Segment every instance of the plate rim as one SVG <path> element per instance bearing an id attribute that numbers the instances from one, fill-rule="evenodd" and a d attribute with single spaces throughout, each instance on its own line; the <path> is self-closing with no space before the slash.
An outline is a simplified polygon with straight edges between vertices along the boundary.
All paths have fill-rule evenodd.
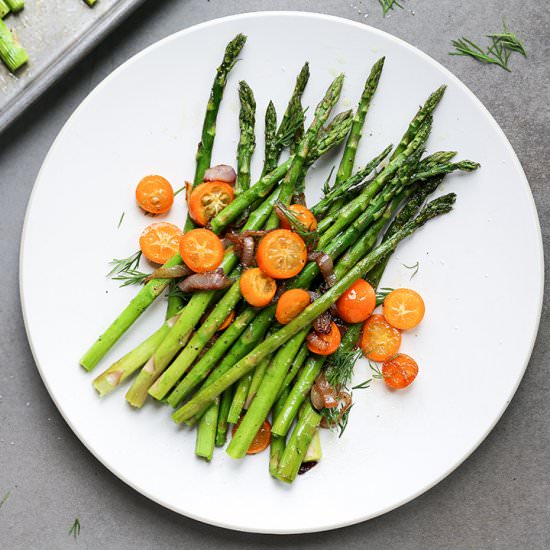
<path id="1" fill-rule="evenodd" d="M 541 227 L 537 209 L 528 179 L 516 153 L 505 133 L 490 112 L 476 95 L 461 80 L 442 64 L 415 46 L 392 34 L 361 22 L 354 21 L 343 17 L 313 12 L 285 10 L 269 10 L 248 12 L 226 16 L 202 22 L 171 34 L 149 45 L 129 58 L 111 72 L 84 97 L 65 122 L 50 146 L 37 173 L 27 205 L 22 229 L 19 259 L 19 290 L 23 320 L 26 334 L 35 364 L 50 397 L 64 420 L 79 440 L 94 457 L 109 471 L 131 488 L 155 503 L 178 514 L 209 525 L 240 532 L 283 535 L 322 532 L 341 528 L 360 523 L 385 514 L 410 502 L 431 489 L 456 470 L 483 442 L 499 421 L 511 402 L 523 378 L 532 355 L 539 331 L 544 295 L 544 253 Z M 504 405 L 487 428 L 462 456 L 453 463 L 448 469 L 429 484 L 403 498 L 399 501 L 369 514 L 355 515 L 350 519 L 323 525 L 297 529 L 268 529 L 264 528 L 252 529 L 246 525 L 230 524 L 204 517 L 189 511 L 185 511 L 151 494 L 130 480 L 122 473 L 96 453 L 92 445 L 79 431 L 65 412 L 54 396 L 36 354 L 27 319 L 27 309 L 23 284 L 23 269 L 27 228 L 37 186 L 49 156 L 63 136 L 80 110 L 87 102 L 91 95 L 99 91 L 123 70 L 153 50 L 183 35 L 190 34 L 206 28 L 238 20 L 271 17 L 288 17 L 320 20 L 352 26 L 381 36 L 409 50 L 442 72 L 448 80 L 453 81 L 477 106 L 496 132 L 500 135 L 509 151 L 509 158 L 522 177 L 532 216 L 536 222 L 536 234 L 538 242 L 539 281 L 537 314 L 533 332 L 530 336 L 529 350 L 522 367 L 509 394 L 504 401 Z"/>

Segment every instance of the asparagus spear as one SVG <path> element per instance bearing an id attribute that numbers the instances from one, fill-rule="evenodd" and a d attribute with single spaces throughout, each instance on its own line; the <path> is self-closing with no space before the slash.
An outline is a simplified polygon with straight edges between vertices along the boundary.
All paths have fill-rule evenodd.
<path id="1" fill-rule="evenodd" d="M 298 420 L 297 424 L 290 437 L 283 453 L 280 459 L 276 474 L 276 477 L 282 481 L 289 483 L 293 482 L 298 472 L 301 464 L 309 446 L 316 432 L 321 420 L 321 416 L 313 408 L 309 402 L 306 402 L 304 409 Z"/>
<path id="2" fill-rule="evenodd" d="M 11 72 L 14 72 L 28 61 L 28 55 L 24 48 L 19 43 L 15 37 L 10 31 L 2 19 L 0 19 L 0 57 Z"/>
<path id="3" fill-rule="evenodd" d="M 269 471 L 271 476 L 276 477 L 280 459 L 284 451 L 286 443 L 285 438 L 276 435 L 272 432 L 270 446 L 270 450 Z M 273 408 L 272 417 L 273 419 L 277 417 L 280 411 L 280 409 L 285 403 L 288 392 L 288 387 L 281 394 L 277 400 Z"/>
<path id="4" fill-rule="evenodd" d="M 284 147 L 291 146 L 294 141 L 298 143 L 302 140 L 300 135 L 296 141 L 296 132 L 303 123 L 303 111 L 301 103 L 301 98 L 309 79 L 310 74 L 309 67 L 309 63 L 305 62 L 296 79 L 295 86 L 280 125 L 277 131 L 275 143 L 276 143 L 276 158 L 278 159 Z"/>
<path id="5" fill-rule="evenodd" d="M 215 441 L 215 445 L 219 447 L 225 445 L 227 437 L 228 425 L 228 415 L 233 396 L 233 389 L 228 387 L 221 396 L 220 407 L 218 417 Z"/>
<path id="6" fill-rule="evenodd" d="M 277 130 L 277 115 L 275 107 L 272 101 L 270 101 L 266 109 L 265 118 L 265 143 L 264 166 L 262 173 L 264 175 L 270 172 L 277 166 L 279 159 L 278 147 L 276 138 Z"/>
<path id="7" fill-rule="evenodd" d="M 217 428 L 218 415 L 220 404 L 220 400 L 218 397 L 209 407 L 206 413 L 201 419 L 197 431 L 195 454 L 200 457 L 204 458 L 209 462 L 212 458 L 215 445 L 215 441 Z"/>
<path id="8" fill-rule="evenodd" d="M 395 150 L 391 158 L 392 160 L 399 155 L 404 150 L 414 137 L 418 130 L 431 115 L 441 100 L 447 86 L 441 86 L 436 91 L 431 94 L 412 120 L 401 141 Z"/>
<path id="9" fill-rule="evenodd" d="M 24 0 L 5 0 L 5 1 L 8 5 L 11 11 L 15 13 L 22 10 L 24 7 Z"/>
<path id="10" fill-rule="evenodd" d="M 210 167 L 217 117 L 219 109 L 222 99 L 228 75 L 234 66 L 241 51 L 246 41 L 246 36 L 239 34 L 227 45 L 221 65 L 218 67 L 212 88 L 204 120 L 202 131 L 202 137 L 197 149 L 196 160 L 197 158 L 196 169 L 193 183 L 194 187 L 202 182 L 205 171 Z"/>
<path id="11" fill-rule="evenodd" d="M 102 397 L 115 389 L 125 380 L 148 361 L 158 346 L 166 336 L 177 319 L 173 317 L 168 320 L 155 332 L 134 349 L 117 361 L 97 377 L 93 380 L 93 386 Z"/>
<path id="12" fill-rule="evenodd" d="M 239 420 L 252 381 L 253 373 L 249 371 L 249 373 L 239 380 L 239 381 L 235 386 L 235 391 L 228 416 L 228 421 L 233 424 L 236 424 Z"/>
<path id="13" fill-rule="evenodd" d="M 373 96 L 377 88 L 380 77 L 383 69 L 385 58 L 381 57 L 373 66 L 365 84 L 356 113 L 354 117 L 352 126 L 336 176 L 336 183 L 339 183 L 349 178 L 352 173 L 358 146 L 361 136 L 367 113 Z"/>
<path id="14" fill-rule="evenodd" d="M 263 379 L 271 361 L 271 357 L 266 357 L 258 366 L 254 371 L 251 380 L 246 399 L 243 405 L 243 409 L 247 409 L 250 405 L 256 394 L 257 390 L 261 383 Z"/>
<path id="15" fill-rule="evenodd" d="M 240 138 L 237 150 L 237 156 L 238 174 L 236 183 L 234 189 L 236 195 L 250 187 L 250 169 L 251 159 L 256 146 L 254 129 L 255 125 L 255 116 L 256 104 L 252 90 L 244 80 L 239 83 L 239 94 L 241 105 L 239 120 L 240 132 Z"/>
<path id="16" fill-rule="evenodd" d="M 292 321 L 258 345 L 255 349 L 214 382 L 198 391 L 192 399 L 172 415 L 177 424 L 186 421 L 212 402 L 223 391 L 255 367 L 263 358 L 272 353 L 310 325 L 313 320 L 329 308 L 352 283 L 375 266 L 385 255 L 396 247 L 399 242 L 410 235 L 429 220 L 437 216 L 448 212 L 452 209 L 456 196 L 452 194 L 448 194 L 429 203 L 419 214 L 416 218 L 408 223 L 399 231 L 385 242 L 380 245 L 359 262 L 327 292 L 317 299 Z M 250 409 L 245 418 L 250 414 Z"/>
<path id="17" fill-rule="evenodd" d="M 4 0 L 0 0 L 0 19 L 3 19 L 10 11 L 10 9 L 6 2 Z"/>

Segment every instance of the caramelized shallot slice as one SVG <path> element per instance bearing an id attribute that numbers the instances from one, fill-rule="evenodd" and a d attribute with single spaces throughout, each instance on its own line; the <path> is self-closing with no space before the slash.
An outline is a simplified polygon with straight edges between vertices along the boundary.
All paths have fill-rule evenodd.
<path id="1" fill-rule="evenodd" d="M 228 183 L 233 184 L 236 180 L 237 175 L 235 171 L 232 167 L 228 165 L 221 164 L 213 167 L 208 168 L 205 172 L 203 178 L 204 181 L 219 181 Z"/>

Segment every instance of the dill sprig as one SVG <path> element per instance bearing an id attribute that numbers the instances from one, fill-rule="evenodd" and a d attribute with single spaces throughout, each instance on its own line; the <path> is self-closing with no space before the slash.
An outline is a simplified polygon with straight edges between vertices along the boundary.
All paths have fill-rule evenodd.
<path id="1" fill-rule="evenodd" d="M 410 277 L 410 280 L 416 276 L 419 270 L 420 265 L 418 260 L 416 263 L 410 266 L 405 264 L 402 264 L 402 266 L 409 270 L 412 270 L 412 273 Z"/>
<path id="2" fill-rule="evenodd" d="M 125 211 L 124 213 L 123 211 L 120 217 L 117 225 L 117 229 L 119 229 L 121 225 L 125 215 Z"/>
<path id="3" fill-rule="evenodd" d="M 338 389 L 348 389 L 349 385 L 351 382 L 354 367 L 356 362 L 361 356 L 361 351 L 357 350 L 350 350 L 340 349 L 331 356 L 328 364 L 325 370 L 325 376 L 330 385 Z"/>
<path id="4" fill-rule="evenodd" d="M 394 7 L 398 7 L 402 9 L 404 9 L 404 7 L 396 0 L 379 0 L 379 2 L 383 10 L 383 16 L 385 17 L 389 11 L 394 9 Z"/>
<path id="5" fill-rule="evenodd" d="M 348 350 L 340 349 L 330 357 L 329 362 L 325 370 L 325 376 L 330 385 L 339 391 L 343 389 L 348 390 L 352 379 L 354 367 L 356 362 L 362 354 L 359 350 Z M 324 419 L 329 429 L 339 431 L 339 437 L 341 437 L 349 421 L 349 414 L 353 406 L 353 404 L 348 407 L 342 415 L 341 411 L 344 404 L 340 404 L 338 407 L 330 408 L 324 408 L 319 412 Z M 366 381 L 353 387 L 352 390 L 357 389 L 365 389 L 369 387 L 370 380 Z"/>
<path id="6" fill-rule="evenodd" d="M 113 259 L 109 264 L 113 266 L 113 267 L 106 276 L 113 279 L 113 280 L 122 281 L 121 287 L 137 284 L 141 284 L 145 278 L 149 276 L 149 274 L 141 272 L 138 268 L 142 253 L 140 250 L 128 257 L 121 259 Z"/>
<path id="7" fill-rule="evenodd" d="M 289 208 L 281 202 L 277 200 L 276 206 L 284 215 L 287 219 L 293 231 L 299 235 L 307 246 L 308 250 L 314 250 L 319 240 L 319 235 L 317 230 L 311 230 L 305 226 Z"/>
<path id="8" fill-rule="evenodd" d="M 80 530 L 81 528 L 79 518 L 75 518 L 74 522 L 69 531 L 68 534 L 71 535 L 76 539 L 80 534 Z"/>
<path id="9" fill-rule="evenodd" d="M 349 413 L 353 407 L 353 403 L 340 418 L 340 407 L 335 407 L 329 409 L 325 408 L 318 412 L 325 420 L 328 429 L 332 430 L 337 429 L 339 432 L 338 437 L 340 438 L 343 434 L 348 424 L 349 420 Z"/>
<path id="10" fill-rule="evenodd" d="M 11 491 L 8 491 L 2 498 L 0 501 L 0 509 L 8 499 L 11 493 Z"/>
<path id="11" fill-rule="evenodd" d="M 485 63 L 497 65 L 509 72 L 511 72 L 508 64 L 511 53 L 515 52 L 519 53 L 525 57 L 527 56 L 525 48 L 519 38 L 509 30 L 508 26 L 504 23 L 502 32 L 485 35 L 492 41 L 486 50 L 482 49 L 479 45 L 470 40 L 465 37 L 451 41 L 457 51 L 449 52 L 450 55 L 469 56 Z"/>
<path id="12" fill-rule="evenodd" d="M 307 108 L 304 109 L 299 98 L 294 98 L 289 108 L 289 115 L 287 119 L 283 120 L 276 134 L 275 143 L 279 148 L 289 147 L 293 142 L 297 132 L 299 132 L 303 125 L 305 120 L 305 115 Z"/>
<path id="13" fill-rule="evenodd" d="M 332 188 L 330 184 L 330 180 L 332 179 L 332 175 L 335 169 L 335 165 L 334 167 L 333 165 L 328 176 L 322 186 L 322 190 L 323 194 L 325 197 L 330 193 Z"/>

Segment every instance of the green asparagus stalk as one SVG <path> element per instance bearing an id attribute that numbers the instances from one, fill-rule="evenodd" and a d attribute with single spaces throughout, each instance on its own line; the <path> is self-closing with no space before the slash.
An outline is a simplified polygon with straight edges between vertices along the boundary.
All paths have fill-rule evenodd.
<path id="1" fill-rule="evenodd" d="M 10 71 L 13 73 L 28 61 L 28 55 L 24 48 L 19 43 L 14 35 L 10 31 L 2 19 L 0 19 L 0 57 Z"/>
<path id="2" fill-rule="evenodd" d="M 272 101 L 270 101 L 266 109 L 265 118 L 265 142 L 264 165 L 262 173 L 262 176 L 270 172 L 276 168 L 278 164 L 279 158 L 277 139 L 277 115 L 275 107 Z"/>
<path id="3" fill-rule="evenodd" d="M 301 347 L 293 361 L 291 366 L 286 375 L 282 385 L 279 391 L 278 397 L 284 393 L 285 393 L 304 364 L 309 355 L 309 351 L 305 342 Z"/>
<path id="4" fill-rule="evenodd" d="M 326 357 L 313 355 L 309 357 L 300 373 L 296 382 L 290 390 L 284 403 L 279 406 L 279 410 L 273 419 L 272 433 L 278 436 L 283 437 L 287 435 L 292 423 L 304 401 L 309 394 L 311 387 L 319 374 L 326 360 Z"/>
<path id="5" fill-rule="evenodd" d="M 271 436 L 270 449 L 269 472 L 272 477 L 276 477 L 278 466 L 286 445 L 286 441 L 284 437 L 280 437 L 272 433 Z M 287 398 L 289 389 L 286 387 L 278 398 L 273 408 L 272 419 L 276 418 L 278 415 Z"/>
<path id="6" fill-rule="evenodd" d="M 233 388 L 229 388 L 222 393 L 217 423 L 217 428 L 216 432 L 215 445 L 219 447 L 225 445 L 227 439 L 228 425 L 228 415 L 233 396 Z"/>
<path id="7" fill-rule="evenodd" d="M 195 454 L 200 457 L 204 458 L 209 462 L 212 458 L 214 451 L 217 427 L 218 415 L 220 404 L 218 398 L 210 405 L 206 413 L 201 419 L 197 431 Z"/>
<path id="8" fill-rule="evenodd" d="M 405 149 L 414 138 L 419 129 L 423 126 L 424 122 L 430 117 L 442 98 L 446 88 L 446 86 L 441 86 L 436 91 L 431 94 L 424 104 L 419 110 L 411 122 L 402 139 L 392 155 L 391 160 L 395 158 L 405 150 Z"/>
<path id="9" fill-rule="evenodd" d="M 196 157 L 196 170 L 193 185 L 195 186 L 202 183 L 205 171 L 210 167 L 214 140 L 217 116 L 222 99 L 228 75 L 234 66 L 243 47 L 246 41 L 246 36 L 239 34 L 227 45 L 221 65 L 218 67 L 211 91 L 203 124 L 201 141 L 198 146 Z"/>
<path id="10" fill-rule="evenodd" d="M 368 110 L 373 96 L 377 88 L 380 77 L 383 69 L 385 58 L 383 57 L 374 64 L 368 77 L 354 117 L 352 126 L 336 176 L 336 183 L 340 183 L 349 178 L 352 173 L 359 142 L 362 136 L 362 132 Z"/>
<path id="11" fill-rule="evenodd" d="M 306 61 L 297 77 L 294 89 L 284 114 L 276 135 L 276 158 L 278 159 L 284 147 L 291 146 L 296 139 L 296 132 L 301 125 L 303 126 L 303 110 L 301 104 L 301 98 L 309 79 L 310 74 L 309 69 L 309 65 Z M 301 141 L 301 136 L 299 136 L 297 142 Z"/>
<path id="12" fill-rule="evenodd" d="M 293 482 L 298 472 L 301 464 L 309 446 L 316 432 L 321 420 L 321 416 L 315 411 L 309 402 L 306 402 L 304 410 L 300 416 L 296 425 L 288 441 L 285 449 L 278 466 L 276 477 L 282 481 L 289 483 Z"/>
<path id="13" fill-rule="evenodd" d="M 24 0 L 5 0 L 9 7 L 12 12 L 15 13 L 22 10 L 24 7 Z"/>
<path id="14" fill-rule="evenodd" d="M 251 352 L 215 381 L 198 391 L 192 399 L 172 415 L 177 424 L 188 420 L 207 406 L 228 387 L 257 366 L 262 359 L 272 353 L 291 339 L 295 335 L 308 328 L 312 321 L 329 308 L 351 284 L 371 269 L 389 252 L 395 249 L 399 242 L 410 235 L 429 220 L 451 210 L 456 197 L 454 194 L 448 194 L 431 202 L 421 211 L 417 217 L 409 222 L 399 231 L 385 242 L 381 244 L 358 263 L 328 291 L 315 301 L 293 320 L 278 331 L 266 339 Z M 249 409 L 247 416 L 251 413 Z"/>
<path id="15" fill-rule="evenodd" d="M 6 2 L 4 0 L 0 0 L 0 19 L 3 19 L 10 11 L 10 9 Z"/>
<path id="16" fill-rule="evenodd" d="M 234 187 L 235 194 L 237 195 L 250 187 L 250 171 L 251 159 L 256 146 L 255 135 L 255 118 L 256 104 L 252 90 L 245 81 L 241 81 L 239 85 L 239 94 L 241 105 L 239 120 L 240 132 L 240 138 L 237 150 L 237 180 Z"/>
<path id="17" fill-rule="evenodd" d="M 236 386 L 228 417 L 228 423 L 235 424 L 239 421 L 250 386 L 252 381 L 253 373 L 250 372 L 239 380 Z"/>
<path id="18" fill-rule="evenodd" d="M 258 366 L 254 371 L 253 374 L 247 396 L 243 406 L 244 409 L 248 409 L 257 392 L 258 389 L 263 379 L 271 361 L 271 357 L 266 357 Z"/>
<path id="19" fill-rule="evenodd" d="M 317 428 L 314 433 L 311 441 L 307 449 L 302 462 L 304 463 L 313 462 L 317 462 L 321 460 L 322 454 L 320 432 L 319 428 Z"/>
<path id="20" fill-rule="evenodd" d="M 173 317 L 167 321 L 155 332 L 134 349 L 116 362 L 94 379 L 93 386 L 102 398 L 115 389 L 125 380 L 148 361 L 158 346 L 166 336 L 177 319 Z"/>

